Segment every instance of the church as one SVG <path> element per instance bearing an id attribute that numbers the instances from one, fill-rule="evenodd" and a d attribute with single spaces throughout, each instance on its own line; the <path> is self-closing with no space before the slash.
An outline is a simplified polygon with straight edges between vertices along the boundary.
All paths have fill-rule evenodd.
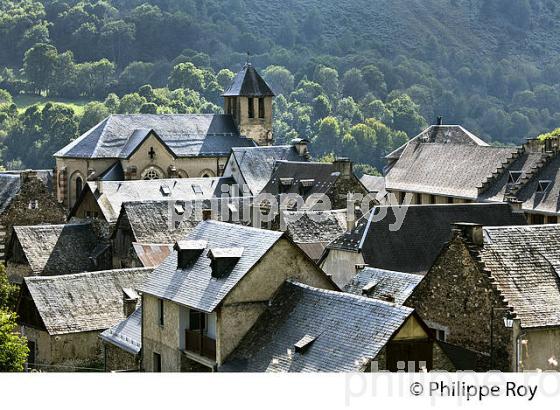
<path id="1" fill-rule="evenodd" d="M 231 148 L 240 147 L 269 146 L 273 144 L 272 125 L 272 101 L 275 94 L 251 64 L 247 63 L 235 76 L 224 94 L 224 114 L 123 114 L 111 115 L 55 154 L 56 164 L 57 198 L 67 210 L 72 208 L 87 181 L 118 181 L 125 180 L 222 176 Z"/>

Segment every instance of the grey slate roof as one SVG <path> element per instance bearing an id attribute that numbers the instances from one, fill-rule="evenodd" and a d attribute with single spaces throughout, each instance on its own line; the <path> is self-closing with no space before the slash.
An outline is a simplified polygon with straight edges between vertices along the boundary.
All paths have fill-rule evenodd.
<path id="1" fill-rule="evenodd" d="M 222 193 L 222 185 L 230 185 L 234 183 L 233 179 L 220 177 L 214 178 L 189 178 L 121 181 L 106 181 L 102 183 L 101 193 L 99 193 L 99 182 L 91 181 L 87 183 L 87 188 L 94 194 L 106 220 L 111 223 L 116 222 L 120 212 L 122 204 L 126 202 L 166 201 L 191 201 L 211 199 L 216 196 L 220 197 Z M 167 186 L 170 190 L 170 195 L 165 195 L 162 188 Z"/>
<path id="2" fill-rule="evenodd" d="M 376 176 L 365 174 L 360 178 L 361 183 L 365 186 L 368 192 L 376 193 L 385 191 L 385 178 L 382 176 Z"/>
<path id="3" fill-rule="evenodd" d="M 522 209 L 529 212 L 536 212 L 548 214 L 556 214 L 560 212 L 560 156 L 556 155 L 547 162 L 542 169 L 535 173 L 529 181 L 523 185 L 519 191 L 515 195 L 516 199 L 522 202 Z M 551 181 L 550 186 L 544 193 L 538 192 L 539 181 Z"/>
<path id="4" fill-rule="evenodd" d="M 111 327 L 100 334 L 101 339 L 118 347 L 132 354 L 139 354 L 142 344 L 141 330 L 142 328 L 142 308 L 138 307 L 129 317 Z"/>
<path id="5" fill-rule="evenodd" d="M 306 161 L 305 157 L 300 156 L 293 145 L 284 145 L 282 146 L 273 146 L 233 148 L 230 160 L 234 159 L 244 180 L 244 183 L 249 187 L 251 194 L 258 195 L 269 181 L 273 171 L 276 161 L 284 160 L 285 161 Z M 242 184 L 242 181 L 237 182 Z"/>
<path id="6" fill-rule="evenodd" d="M 377 268 L 367 267 L 360 270 L 352 280 L 344 288 L 345 292 L 351 293 L 372 298 L 384 300 L 403 305 L 423 278 L 422 276 L 408 273 L 385 270 Z"/>
<path id="7" fill-rule="evenodd" d="M 223 96 L 236 96 L 257 97 L 274 96 L 274 94 L 266 82 L 258 73 L 250 63 L 247 63 L 234 77 L 228 89 L 223 94 Z"/>
<path id="8" fill-rule="evenodd" d="M 6 210 L 20 190 L 21 184 L 19 175 L 7 174 L 2 173 L 0 176 L 0 215 Z"/>
<path id="9" fill-rule="evenodd" d="M 404 272 L 425 274 L 431 266 L 444 245 L 452 238 L 451 224 L 459 222 L 476 223 L 491 226 L 520 225 L 527 224 L 523 214 L 513 213 L 509 204 L 503 203 L 487 204 L 411 205 L 406 208 L 406 214 L 403 223 L 399 230 L 392 231 L 390 225 L 394 224 L 396 219 L 393 209 L 387 206 L 376 207 L 367 215 L 358 221 L 355 229 L 344 234 L 329 244 L 328 249 L 338 249 L 362 253 L 365 264 L 382 269 Z M 387 216 L 379 221 L 374 221 L 374 216 L 379 212 L 387 212 Z"/>
<path id="10" fill-rule="evenodd" d="M 100 243 L 90 223 L 80 223 L 78 224 L 50 225 L 22 226 L 15 226 L 12 239 L 14 247 L 18 242 L 34 274 L 39 275 L 56 275 L 88 271 L 93 268 L 92 263 L 89 258 Z M 11 251 L 9 248 L 8 253 L 8 259 Z"/>
<path id="11" fill-rule="evenodd" d="M 283 218 L 286 224 L 286 233 L 295 243 L 309 243 L 324 242 L 328 243 L 346 231 L 347 225 L 347 217 L 345 208 L 340 210 L 322 211 L 313 211 L 309 210 L 299 211 L 283 211 Z"/>
<path id="12" fill-rule="evenodd" d="M 124 318 L 123 301 L 123 288 L 130 288 L 137 289 L 152 269 L 141 268 L 103 271 L 47 277 L 28 277 L 24 279 L 24 284 L 27 288 L 47 330 L 51 335 L 102 330 L 106 329 L 116 324 Z"/>
<path id="13" fill-rule="evenodd" d="M 281 288 L 266 310 L 221 367 L 219 371 L 270 372 L 351 372 L 361 370 L 365 360 L 371 360 L 375 357 L 414 311 L 410 308 L 350 294 L 313 288 L 296 282 L 287 281 Z M 294 353 L 294 345 L 306 335 L 316 338 L 304 353 Z M 287 349 L 291 349 L 292 355 L 288 354 Z"/>
<path id="14" fill-rule="evenodd" d="M 128 157 L 144 140 L 150 131 L 154 131 L 170 152 L 177 157 L 218 156 L 227 156 L 232 147 L 245 146 L 256 146 L 251 139 L 241 137 L 236 127 L 232 116 L 220 114 L 117 114 L 110 116 L 62 149 L 55 153 L 55 157 L 77 158 L 108 158 L 123 159 Z"/>
<path id="15" fill-rule="evenodd" d="M 200 256 L 189 268 L 182 270 L 177 269 L 177 253 L 173 252 L 152 274 L 147 282 L 141 287 L 141 291 L 201 311 L 209 313 L 213 311 L 234 287 L 272 247 L 282 237 L 282 233 L 209 220 L 200 223 L 185 239 L 192 240 L 207 240 L 207 247 Z M 219 278 L 212 277 L 208 253 L 211 248 L 239 248 L 244 248 L 243 254 L 231 272 L 226 276 Z"/>
<path id="16" fill-rule="evenodd" d="M 488 144 L 461 126 L 457 125 L 431 125 L 419 134 L 386 156 L 387 159 L 394 160 L 398 159 L 402 154 L 406 147 L 411 143 L 422 141 L 445 144 L 473 145 L 484 146 L 488 146 Z"/>
<path id="17" fill-rule="evenodd" d="M 395 190 L 474 199 L 478 198 L 478 189 L 488 177 L 498 170 L 507 159 L 517 152 L 517 148 L 504 148 L 470 145 L 431 143 L 416 142 L 408 145 L 398 160 L 388 172 L 385 178 L 387 191 Z"/>
<path id="18" fill-rule="evenodd" d="M 560 241 L 560 225 L 533 225 L 527 226 L 483 227 L 484 241 L 479 253 L 486 269 L 490 270 L 492 276 L 495 280 L 495 285 L 520 319 L 522 327 L 527 327 L 560 326 L 560 249 L 558 245 Z"/>

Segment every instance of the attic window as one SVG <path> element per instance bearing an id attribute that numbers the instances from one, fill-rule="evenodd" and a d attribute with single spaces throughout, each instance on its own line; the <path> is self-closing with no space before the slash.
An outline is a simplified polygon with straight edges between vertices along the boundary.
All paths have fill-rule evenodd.
<path id="1" fill-rule="evenodd" d="M 280 185 L 285 186 L 291 186 L 293 184 L 294 178 L 279 178 L 280 184 Z"/>
<path id="2" fill-rule="evenodd" d="M 294 344 L 295 352 L 298 353 L 302 354 L 306 352 L 310 347 L 316 339 L 316 338 L 317 337 L 306 334 L 306 335 L 302 337 L 299 341 Z"/>
<path id="3" fill-rule="evenodd" d="M 197 194 L 203 194 L 203 191 L 200 185 L 193 185 L 192 188 L 194 193 Z"/>
<path id="4" fill-rule="evenodd" d="M 169 186 L 167 185 L 162 185 L 160 188 L 160 190 L 163 196 L 170 196 L 171 194 L 171 190 Z"/>
<path id="5" fill-rule="evenodd" d="M 137 300 L 139 299 L 139 295 L 138 294 L 134 289 L 130 288 L 122 288 L 125 299 L 130 300 Z"/>
<path id="6" fill-rule="evenodd" d="M 377 285 L 379 283 L 377 280 L 373 280 L 366 284 L 362 289 L 362 295 L 366 295 L 370 293 Z"/>
<path id="7" fill-rule="evenodd" d="M 314 186 L 315 180 L 313 179 L 304 179 L 300 180 L 300 182 L 303 187 L 308 188 Z"/>
<path id="8" fill-rule="evenodd" d="M 208 256 L 211 260 L 212 277 L 219 278 L 225 276 L 231 272 L 239 260 L 242 256 L 244 251 L 244 247 L 238 247 L 234 248 L 213 248 L 208 251 Z"/>
<path id="9" fill-rule="evenodd" d="M 537 193 L 546 193 L 549 188 L 551 184 L 551 181 L 549 180 L 540 180 L 538 184 Z"/>
<path id="10" fill-rule="evenodd" d="M 174 207 L 176 214 L 181 215 L 183 215 L 185 211 L 185 205 L 180 203 L 178 205 L 177 203 Z"/>
<path id="11" fill-rule="evenodd" d="M 522 172 L 520 171 L 510 171 L 509 174 L 509 178 L 508 183 L 509 183 L 513 184 L 518 182 L 522 174 Z"/>

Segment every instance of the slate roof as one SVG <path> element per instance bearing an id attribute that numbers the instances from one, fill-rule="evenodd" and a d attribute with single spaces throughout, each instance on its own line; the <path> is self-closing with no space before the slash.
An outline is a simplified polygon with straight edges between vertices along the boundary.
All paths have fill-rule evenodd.
<path id="1" fill-rule="evenodd" d="M 488 177 L 498 170 L 506 160 L 517 152 L 517 148 L 504 148 L 470 145 L 431 143 L 419 143 L 408 144 L 399 159 L 388 172 L 385 178 L 387 191 L 394 190 L 473 199 L 478 198 L 478 189 Z"/>
<path id="2" fill-rule="evenodd" d="M 105 218 L 110 223 L 116 222 L 120 212 L 122 204 L 126 202 L 166 201 L 192 201 L 210 199 L 216 196 L 220 197 L 222 193 L 222 185 L 231 185 L 235 182 L 230 178 L 217 177 L 213 178 L 188 178 L 120 181 L 103 181 L 100 194 L 98 188 L 100 182 L 89 181 L 86 186 L 95 196 Z M 164 187 L 168 187 L 170 191 L 169 195 L 164 194 Z"/>
<path id="3" fill-rule="evenodd" d="M 142 326 L 142 308 L 139 307 L 127 318 L 111 327 L 100 334 L 101 339 L 118 347 L 130 353 L 135 355 L 140 353 L 142 342 L 141 332 Z"/>
<path id="4" fill-rule="evenodd" d="M 141 268 L 103 271 L 47 277 L 28 277 L 24 279 L 24 285 L 28 290 L 43 322 L 48 332 L 52 335 L 102 330 L 109 328 L 124 319 L 123 300 L 123 288 L 131 288 L 136 289 L 146 278 L 151 269 Z"/>
<path id="5" fill-rule="evenodd" d="M 254 67 L 248 62 L 234 77 L 229 87 L 222 95 L 225 96 L 235 96 L 258 97 L 273 96 L 275 95 L 266 82 L 258 73 Z"/>
<path id="6" fill-rule="evenodd" d="M 385 270 L 377 268 L 368 267 L 359 270 L 355 277 L 342 289 L 346 292 L 377 299 L 384 300 L 401 305 L 406 301 L 423 278 L 422 276 L 408 273 Z"/>
<path id="7" fill-rule="evenodd" d="M 309 210 L 299 211 L 283 211 L 283 219 L 286 225 L 286 233 L 295 243 L 309 243 L 324 242 L 328 243 L 346 231 L 347 227 L 347 214 L 345 209 L 340 210 L 322 211 L 313 211 Z"/>
<path id="8" fill-rule="evenodd" d="M 461 126 L 457 125 L 431 125 L 419 134 L 386 156 L 387 159 L 394 160 L 398 159 L 409 144 L 421 141 L 436 143 L 447 144 L 488 146 L 488 144 Z"/>
<path id="9" fill-rule="evenodd" d="M 403 224 L 398 230 L 390 227 L 396 220 L 394 210 L 387 206 L 377 206 L 367 215 L 358 221 L 355 229 L 345 233 L 330 244 L 327 249 L 338 249 L 362 253 L 365 264 L 382 269 L 404 272 L 425 274 L 431 266 L 444 245 L 452 238 L 451 225 L 460 222 L 475 223 L 490 226 L 521 225 L 527 224 L 523 214 L 513 213 L 509 204 L 503 203 L 491 203 L 477 204 L 413 205 L 406 207 L 406 213 Z M 373 217 L 380 212 L 387 212 L 387 216 L 378 221 Z"/>
<path id="10" fill-rule="evenodd" d="M 527 226 L 483 227 L 483 247 L 478 251 L 485 268 L 489 270 L 495 281 L 495 285 L 504 297 L 507 304 L 513 308 L 523 327 L 527 328 L 552 326 L 556 327 L 560 326 L 560 249 L 558 245 L 560 241 L 560 225 L 533 225 Z"/>
<path id="11" fill-rule="evenodd" d="M 116 114 L 108 117 L 81 136 L 54 154 L 55 157 L 76 158 L 105 158 L 124 159 L 137 149 L 151 131 L 155 133 L 172 154 L 177 157 L 222 156 L 227 156 L 232 147 L 245 146 L 255 146 L 254 141 L 240 136 L 232 116 L 220 114 Z"/>
<path id="12" fill-rule="evenodd" d="M 11 247 L 20 245 L 23 252 L 34 274 L 39 275 L 55 275 L 82 272 L 87 271 L 93 268 L 90 258 L 98 245 L 99 241 L 90 223 L 81 223 L 77 224 L 20 226 L 15 226 Z M 11 254 L 11 249 L 8 249 L 8 260 Z"/>
<path id="13" fill-rule="evenodd" d="M 535 212 L 549 214 L 556 214 L 560 212 L 560 155 L 551 158 L 538 172 L 535 172 L 531 179 L 524 184 L 515 195 L 516 199 L 522 202 L 522 209 L 529 212 Z M 538 191 L 539 181 L 549 181 L 551 182 L 545 193 Z"/>
<path id="14" fill-rule="evenodd" d="M 8 207 L 19 192 L 21 185 L 21 181 L 19 175 L 7 174 L 2 173 L 0 176 L 0 214 L 2 214 Z"/>
<path id="15" fill-rule="evenodd" d="M 330 163 L 311 162 L 276 161 L 270 180 L 260 192 L 275 195 L 291 193 L 301 195 L 305 201 L 310 195 L 317 194 L 325 194 L 329 193 L 340 176 L 340 172 L 337 172 L 334 165 Z M 290 180 L 289 185 L 283 185 L 282 180 Z M 308 180 L 310 183 L 303 191 L 302 188 Z"/>
<path id="16" fill-rule="evenodd" d="M 207 241 L 207 247 L 194 263 L 188 268 L 183 270 L 177 269 L 177 252 L 173 252 L 153 273 L 145 284 L 141 287 L 141 291 L 188 307 L 197 310 L 209 313 L 215 309 L 233 288 L 271 248 L 282 236 L 282 233 L 209 220 L 200 223 L 185 239 L 192 240 L 202 240 Z M 220 278 L 212 277 L 208 253 L 211 248 L 240 248 L 244 248 L 243 255 L 229 274 Z"/>
<path id="17" fill-rule="evenodd" d="M 269 181 L 273 171 L 276 161 L 284 160 L 285 161 L 306 161 L 305 157 L 301 157 L 293 145 L 285 145 L 281 146 L 273 146 L 233 148 L 230 159 L 234 159 L 242 176 L 245 181 L 238 181 L 240 184 L 244 182 L 248 187 L 252 195 L 258 195 Z"/>
<path id="18" fill-rule="evenodd" d="M 414 311 L 410 308 L 350 294 L 313 288 L 296 282 L 286 281 L 268 307 L 219 370 L 223 371 L 252 372 L 351 372 L 361 370 L 366 363 L 375 357 Z M 294 345 L 306 336 L 316 338 L 303 353 L 295 353 Z M 287 354 L 290 348 L 292 354 Z"/>
<path id="19" fill-rule="evenodd" d="M 376 193 L 385 191 L 385 178 L 382 176 L 376 176 L 365 174 L 360 178 L 361 182 L 369 192 Z"/>

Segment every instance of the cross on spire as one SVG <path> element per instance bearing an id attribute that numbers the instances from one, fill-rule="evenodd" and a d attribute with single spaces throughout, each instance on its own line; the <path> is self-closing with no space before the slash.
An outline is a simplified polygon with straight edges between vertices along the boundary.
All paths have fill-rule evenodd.
<path id="1" fill-rule="evenodd" d="M 155 157 L 156 153 L 153 147 L 150 147 L 150 151 L 149 149 L 148 154 L 151 160 L 153 160 Z"/>
<path id="2" fill-rule="evenodd" d="M 251 55 L 249 51 L 247 51 L 246 54 L 247 54 L 246 65 L 250 65 L 251 64 L 250 59 Z"/>

